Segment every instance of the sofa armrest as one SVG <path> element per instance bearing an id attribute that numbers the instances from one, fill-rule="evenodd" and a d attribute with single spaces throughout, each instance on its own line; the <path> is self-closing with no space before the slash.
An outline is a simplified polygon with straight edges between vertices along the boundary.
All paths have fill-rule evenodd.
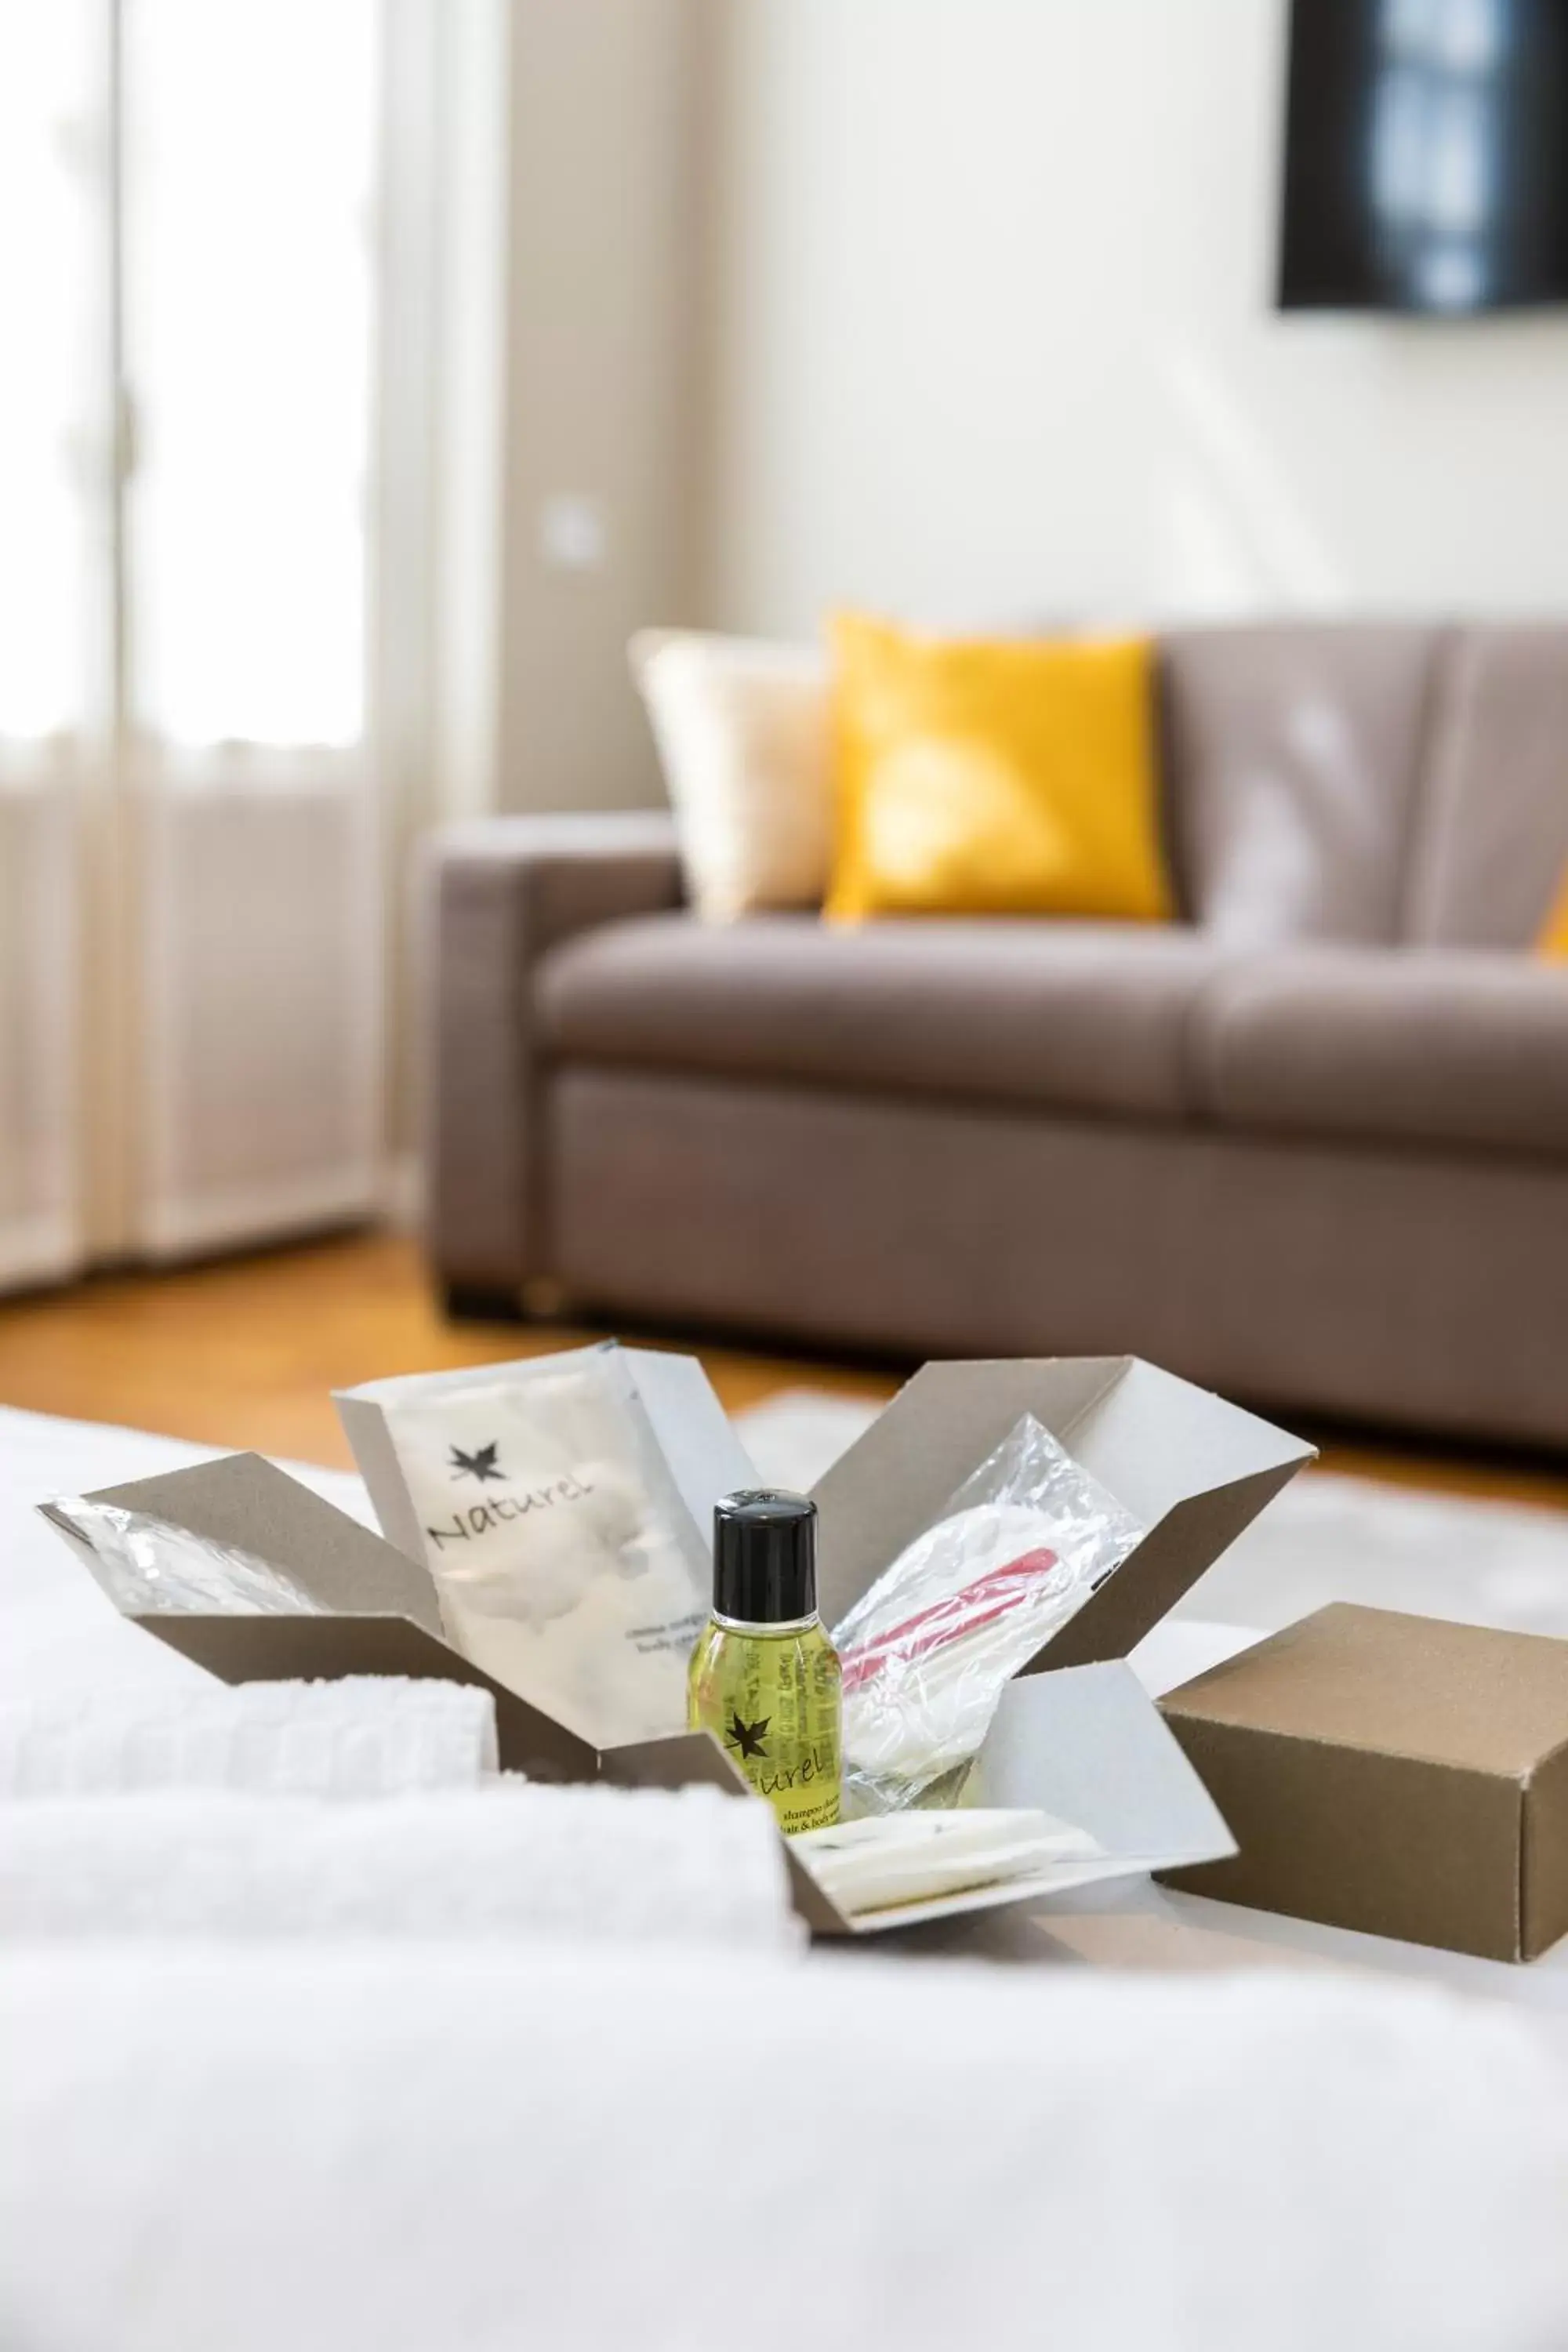
<path id="1" fill-rule="evenodd" d="M 549 1273 L 542 1129 L 542 1085 L 533 1015 L 533 976 L 542 956 L 566 937 L 602 924 L 679 907 L 683 894 L 673 824 L 664 812 L 505 817 L 457 826 L 434 835 L 425 854 L 424 884 L 426 1077 L 425 1087 L 426 1232 L 435 1271 L 449 1290 L 511 1297 L 530 1276 Z"/>

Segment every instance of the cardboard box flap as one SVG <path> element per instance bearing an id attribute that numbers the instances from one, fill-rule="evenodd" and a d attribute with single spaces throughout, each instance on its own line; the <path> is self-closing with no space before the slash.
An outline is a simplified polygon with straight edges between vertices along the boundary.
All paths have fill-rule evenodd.
<path id="1" fill-rule="evenodd" d="M 1295 1464 L 1260 1472 L 1178 1503 L 1153 1526 L 1134 1552 L 1037 1652 L 1025 1673 L 1127 1657 L 1294 1475 Z"/>
<path id="2" fill-rule="evenodd" d="M 1150 1532 L 1034 1663 L 1075 1664 L 1124 1654 L 1163 1616 L 1316 1450 L 1271 1424 L 1136 1358 L 934 1362 L 920 1370 L 814 1490 L 820 1515 L 819 1588 L 825 1619 L 834 1625 L 901 1550 L 940 1517 L 952 1495 L 1026 1413 L 1032 1413 Z"/>
<path id="3" fill-rule="evenodd" d="M 83 1499 L 158 1519 L 220 1546 L 249 1554 L 279 1568 L 325 1612 L 402 1615 L 438 1637 L 442 1627 L 435 1588 L 426 1569 L 258 1454 L 248 1452 L 94 1492 Z M 71 1532 L 58 1511 L 45 1504 L 45 1512 L 64 1533 Z"/>
<path id="4" fill-rule="evenodd" d="M 675 1790 L 694 1783 L 717 1786 L 727 1792 L 751 1797 L 751 1786 L 721 1745 L 705 1731 L 683 1731 L 607 1747 L 600 1753 L 601 1776 L 621 1787 Z"/>
<path id="5" fill-rule="evenodd" d="M 1238 1406 L 1139 1358 L 1121 1359 L 1118 1377 L 1099 1391 L 1058 1435 L 1069 1452 L 1137 1517 L 1152 1528 L 1181 1504 L 1202 1496 L 1217 1494 L 1261 1472 L 1279 1471 L 1278 1486 L 1315 1457 L 1317 1449 Z"/>
<path id="6" fill-rule="evenodd" d="M 356 1467 L 371 1498 L 376 1519 L 386 1539 L 413 1563 L 426 1563 L 426 1543 L 423 1528 L 401 1474 L 387 1422 L 379 1404 L 353 1394 L 334 1394 L 339 1418 L 353 1454 Z"/>
<path id="7" fill-rule="evenodd" d="M 1079 1667 L 1010 1684 L 969 1778 L 963 1801 L 981 1806 L 1037 1806 L 1089 1832 L 1121 1869 L 1170 1867 L 1229 1857 L 1237 1848 L 1226 1822 L 1157 1707 L 1128 1665 L 1113 1663 Z"/>
<path id="8" fill-rule="evenodd" d="M 1148 1871 L 1223 1860 L 1237 1851 L 1228 1828 L 1197 1775 L 1130 1667 L 1119 1663 L 1067 1670 L 1009 1685 L 965 1787 L 963 1804 L 1043 1810 L 1092 1835 L 1101 1853 L 1048 1862 L 1036 1874 L 855 1916 L 847 1931 L 860 1937 L 1057 1895 Z M 806 1908 L 797 1894 L 797 1905 L 820 1933 L 844 1932 Z"/>

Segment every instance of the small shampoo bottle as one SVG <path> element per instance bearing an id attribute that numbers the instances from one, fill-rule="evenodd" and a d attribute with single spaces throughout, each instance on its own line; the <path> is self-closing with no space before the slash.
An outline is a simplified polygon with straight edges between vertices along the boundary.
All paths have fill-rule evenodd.
<path id="1" fill-rule="evenodd" d="M 841 1770 L 840 1663 L 817 1614 L 816 1587 L 816 1507 L 807 1497 L 778 1490 L 745 1490 L 723 1497 L 715 1508 L 713 1612 L 693 1652 L 689 1673 L 689 1724 L 711 1734 L 760 1794 L 767 1798 L 785 1832 L 833 1826 L 839 1817 Z"/>

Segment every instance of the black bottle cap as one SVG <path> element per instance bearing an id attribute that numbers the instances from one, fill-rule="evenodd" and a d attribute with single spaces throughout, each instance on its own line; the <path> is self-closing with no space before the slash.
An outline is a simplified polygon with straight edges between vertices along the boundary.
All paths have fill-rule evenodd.
<path id="1" fill-rule="evenodd" d="M 742 1490 L 721 1498 L 714 1508 L 714 1611 L 720 1617 L 746 1623 L 785 1623 L 811 1617 L 816 1612 L 816 1506 L 808 1497 L 784 1490 Z"/>

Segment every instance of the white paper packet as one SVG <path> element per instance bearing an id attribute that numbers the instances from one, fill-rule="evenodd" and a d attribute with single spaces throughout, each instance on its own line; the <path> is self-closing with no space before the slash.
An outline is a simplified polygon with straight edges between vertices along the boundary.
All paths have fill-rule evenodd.
<path id="1" fill-rule="evenodd" d="M 791 1841 L 814 1877 L 840 1909 L 852 1916 L 934 1899 L 1038 1874 L 1051 1865 L 1100 1857 L 1104 1850 L 1089 1832 L 1037 1810 L 957 1809 L 939 1811 L 908 1811 L 862 1819 L 800 1834 Z"/>
<path id="2" fill-rule="evenodd" d="M 681 1495 L 617 1346 L 606 1344 L 523 1362 L 459 1383 L 434 1375 L 427 1390 L 404 1382 L 384 1406 L 387 1433 L 417 1517 L 447 1636 L 471 1660 L 598 1746 L 679 1731 L 684 1727 L 686 1662 L 708 1612 L 710 1551 Z"/>

